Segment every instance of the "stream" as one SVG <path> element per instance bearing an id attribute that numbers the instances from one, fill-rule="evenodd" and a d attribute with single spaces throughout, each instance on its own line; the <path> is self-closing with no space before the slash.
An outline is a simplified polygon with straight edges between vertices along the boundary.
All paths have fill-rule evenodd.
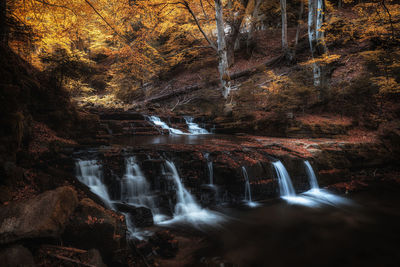
<path id="1" fill-rule="evenodd" d="M 310 161 L 302 158 L 286 161 L 291 166 L 288 170 L 278 156 L 262 154 L 254 144 L 244 148 L 246 140 L 241 137 L 211 134 L 186 117 L 188 131 L 172 128 L 155 116 L 149 118 L 156 126 L 169 131 L 169 135 L 117 137 L 112 139 L 112 145 L 76 153 L 76 177 L 82 182 L 110 208 L 118 211 L 120 206 L 133 210 L 140 208 L 148 210 L 153 224 L 142 225 L 125 210 L 130 239 L 145 240 L 150 237 L 156 229 L 170 229 L 177 237 L 183 247 L 175 259 L 164 260 L 163 266 L 191 265 L 210 266 L 232 263 L 241 266 L 291 266 L 295 265 L 322 266 L 353 266 L 356 257 L 361 266 L 379 266 L 378 254 L 397 255 L 389 245 L 400 240 L 396 226 L 400 221 L 400 215 L 394 203 L 400 204 L 400 199 L 397 195 L 389 194 L 379 198 L 375 192 L 343 197 L 320 187 L 317 175 Z M 236 160 L 229 165 L 226 157 Z M 193 237 L 199 242 L 190 242 Z M 150 219 L 141 217 L 142 222 Z M 220 144 L 218 149 L 213 144 Z M 362 255 L 363 261 L 358 260 Z"/>

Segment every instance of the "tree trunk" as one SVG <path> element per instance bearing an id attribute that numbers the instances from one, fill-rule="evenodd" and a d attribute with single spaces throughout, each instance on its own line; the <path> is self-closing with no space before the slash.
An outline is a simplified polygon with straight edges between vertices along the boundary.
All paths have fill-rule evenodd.
<path id="1" fill-rule="evenodd" d="M 280 0 L 281 11 L 282 25 L 282 49 L 286 54 L 288 50 L 287 31 L 287 19 L 286 4 L 286 0 Z"/>
<path id="2" fill-rule="evenodd" d="M 8 36 L 7 17 L 7 0 L 0 0 L 1 1 L 0 6 L 0 42 L 4 44 L 6 44 L 8 40 Z"/>
<path id="3" fill-rule="evenodd" d="M 259 8 L 262 2 L 262 0 L 253 0 L 255 1 L 254 6 L 254 8 L 252 12 L 250 25 L 249 27 L 248 34 L 246 42 L 246 46 L 247 52 L 250 56 L 251 53 L 251 47 L 253 47 L 254 41 L 254 36 L 255 28 L 257 23 L 258 17 Z"/>
<path id="4" fill-rule="evenodd" d="M 304 10 L 304 3 L 302 0 L 300 4 L 300 9 L 299 14 L 297 27 L 296 31 L 295 44 L 295 48 L 297 47 L 298 43 L 298 42 L 300 31 L 302 19 L 303 14 Z"/>
<path id="5" fill-rule="evenodd" d="M 228 69 L 229 68 L 226 41 L 224 27 L 223 12 L 221 0 L 215 0 L 216 21 L 217 29 L 218 54 L 219 60 L 219 65 L 218 67 L 223 91 L 223 95 L 226 99 L 230 92 L 230 81 Z"/>
<path id="6" fill-rule="evenodd" d="M 308 23 L 308 29 L 309 41 L 311 53 L 313 59 L 326 53 L 326 47 L 324 39 L 324 32 L 322 31 L 322 27 L 324 20 L 324 15 L 325 9 L 324 0 L 309 0 Z M 321 86 L 321 79 L 322 73 L 321 66 L 317 63 L 313 63 L 313 68 L 314 86 Z M 320 97 L 322 93 L 320 90 Z"/>

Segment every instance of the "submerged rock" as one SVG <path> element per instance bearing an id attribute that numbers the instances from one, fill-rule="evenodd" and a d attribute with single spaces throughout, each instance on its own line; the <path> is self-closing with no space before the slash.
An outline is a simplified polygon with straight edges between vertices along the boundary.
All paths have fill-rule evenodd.
<path id="1" fill-rule="evenodd" d="M 72 187 L 64 186 L 41 194 L 32 199 L 20 202 L 12 203 L 6 206 L 0 207 L 0 244 L 4 244 L 23 239 L 42 238 L 55 238 L 59 237 L 65 228 L 65 224 L 70 216 L 73 212 L 78 203 L 77 193 Z"/>
<path id="2" fill-rule="evenodd" d="M 137 207 L 124 203 L 115 203 L 116 208 L 121 212 L 128 213 L 133 221 L 133 224 L 137 227 L 146 227 L 151 226 L 154 224 L 152 211 L 148 208 L 144 207 Z"/>

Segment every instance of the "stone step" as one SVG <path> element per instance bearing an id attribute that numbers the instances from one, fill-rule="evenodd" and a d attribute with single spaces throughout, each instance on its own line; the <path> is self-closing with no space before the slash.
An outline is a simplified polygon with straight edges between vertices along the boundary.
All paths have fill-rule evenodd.
<path id="1" fill-rule="evenodd" d="M 133 112 L 113 112 L 111 113 L 99 113 L 99 116 L 100 120 L 144 120 L 146 119 L 145 116 L 139 113 Z"/>

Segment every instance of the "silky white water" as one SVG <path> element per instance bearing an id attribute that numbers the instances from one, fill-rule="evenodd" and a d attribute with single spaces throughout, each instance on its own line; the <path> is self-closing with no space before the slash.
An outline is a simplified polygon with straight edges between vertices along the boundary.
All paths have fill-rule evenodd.
<path id="1" fill-rule="evenodd" d="M 250 207 L 254 207 L 258 206 L 258 203 L 252 201 L 251 190 L 250 184 L 247 171 L 245 167 L 246 166 L 242 166 L 242 174 L 245 180 L 245 203 Z"/>
<path id="2" fill-rule="evenodd" d="M 303 196 L 300 196 L 296 195 L 291 179 L 286 169 L 280 160 L 272 163 L 277 175 L 279 184 L 280 194 L 281 198 L 285 200 L 290 204 L 295 204 L 309 206 L 315 206 L 319 204 L 313 200 Z"/>
<path id="3" fill-rule="evenodd" d="M 143 206 L 148 208 L 152 210 L 153 215 L 153 219 L 156 223 L 166 217 L 160 213 L 156 205 L 155 201 L 155 197 L 151 193 L 150 186 L 146 178 L 141 171 L 140 167 L 136 161 L 135 157 L 130 157 L 126 159 L 126 171 L 121 182 L 121 192 L 120 201 L 125 202 L 131 205 L 138 206 Z"/>
<path id="4" fill-rule="evenodd" d="M 311 188 L 312 189 L 319 189 L 319 187 L 317 179 L 314 171 L 311 165 L 308 160 L 305 160 L 304 163 L 306 168 L 306 172 L 308 177 Z"/>
<path id="5" fill-rule="evenodd" d="M 187 190 L 182 183 L 177 170 L 173 162 L 165 161 L 166 167 L 171 174 L 171 178 L 172 178 L 175 184 L 176 188 L 177 202 L 175 206 L 174 212 L 174 216 L 172 220 L 162 222 L 159 224 L 166 224 L 178 222 L 184 222 L 189 223 L 193 225 L 206 224 L 214 224 L 219 222 L 222 220 L 222 216 L 216 213 L 203 208 L 196 202 L 194 198 Z"/>
<path id="6" fill-rule="evenodd" d="M 185 134 L 185 133 L 178 129 L 177 129 L 170 127 L 158 117 L 156 116 L 149 116 L 148 118 L 151 122 L 157 126 L 158 126 L 169 131 L 170 134 L 181 134 L 179 135 Z"/>
<path id="7" fill-rule="evenodd" d="M 309 181 L 311 189 L 310 190 L 303 193 L 303 195 L 310 197 L 321 203 L 332 205 L 334 206 L 338 204 L 346 204 L 348 205 L 353 203 L 350 200 L 333 194 L 324 189 L 320 189 L 318 183 L 317 178 L 313 169 L 309 161 L 305 160 L 304 163 L 306 171 Z"/>
<path id="8" fill-rule="evenodd" d="M 207 161 L 207 165 L 209 176 L 209 185 L 213 185 L 214 184 L 213 179 L 213 163 L 210 159 L 209 157 L 209 153 L 205 153 L 204 156 L 205 157 Z"/>
<path id="9" fill-rule="evenodd" d="M 102 180 L 102 172 L 101 167 L 96 160 L 78 160 L 76 164 L 77 177 L 79 181 L 83 183 L 89 187 L 91 191 L 100 197 L 109 208 L 113 208 L 107 189 Z"/>
<path id="10" fill-rule="evenodd" d="M 210 134 L 206 129 L 199 127 L 199 125 L 198 124 L 193 122 L 193 117 L 191 117 L 185 116 L 184 118 L 187 125 L 188 125 L 188 129 L 191 134 L 197 135 L 206 134 Z"/>

